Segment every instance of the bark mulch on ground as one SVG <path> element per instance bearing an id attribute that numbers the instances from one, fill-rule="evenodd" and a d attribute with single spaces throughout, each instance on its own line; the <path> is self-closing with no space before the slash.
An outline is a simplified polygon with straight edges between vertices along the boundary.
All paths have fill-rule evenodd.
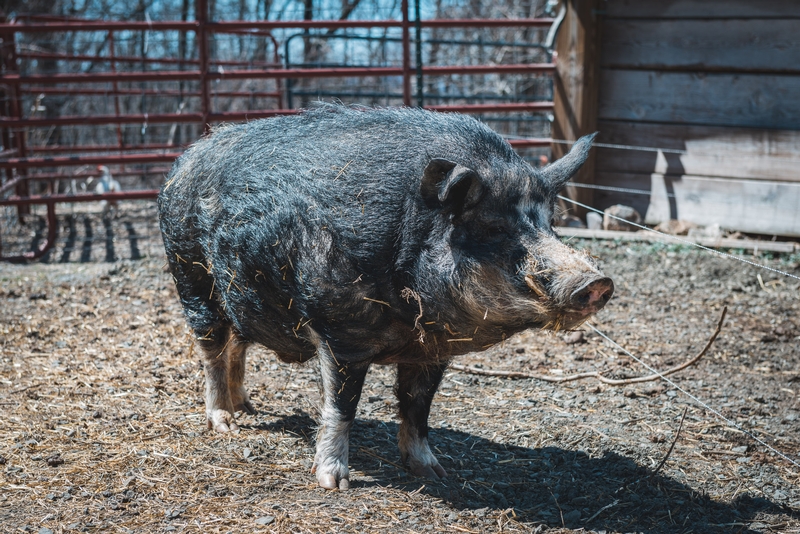
<path id="1" fill-rule="evenodd" d="M 618 287 L 613 300 L 591 323 L 653 368 L 663 370 L 687 360 L 703 349 L 725 305 L 729 311 L 720 335 L 703 359 L 669 379 L 728 418 L 721 420 L 664 380 L 615 387 L 591 378 L 560 384 L 449 371 L 434 402 L 430 440 L 449 476 L 445 483 L 413 478 L 399 465 L 392 368 L 376 367 L 369 373 L 351 441 L 351 491 L 331 492 L 318 488 L 311 470 L 320 385 L 314 360 L 303 366 L 282 365 L 265 349 L 249 352 L 248 381 L 258 416 L 240 416 L 241 433 L 221 436 L 206 430 L 202 396 L 203 373 L 165 264 L 147 206 L 138 204 L 105 226 L 93 215 L 74 215 L 72 235 L 66 218 L 58 245 L 43 262 L 26 265 L 0 264 L 0 527 L 3 532 L 645 532 L 800 532 L 800 467 L 749 437 L 744 429 L 795 462 L 800 462 L 800 287 L 798 280 L 686 247 L 587 241 L 573 243 L 597 256 Z M 487 352 L 465 356 L 458 363 L 488 370 L 515 371 L 555 377 L 596 370 L 611 378 L 646 375 L 650 372 L 585 325 L 578 333 L 526 332 Z M 799 276 L 800 257 L 748 257 Z"/>

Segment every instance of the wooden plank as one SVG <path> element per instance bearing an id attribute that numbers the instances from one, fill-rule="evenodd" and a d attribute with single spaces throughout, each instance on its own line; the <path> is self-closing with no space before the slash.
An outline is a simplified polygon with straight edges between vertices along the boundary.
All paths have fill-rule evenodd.
<path id="1" fill-rule="evenodd" d="M 685 151 L 686 154 L 662 154 L 666 164 L 657 169 L 658 154 L 654 152 L 605 148 L 597 147 L 596 170 L 606 172 L 614 171 L 646 174 L 658 172 L 670 175 L 695 175 L 700 176 L 800 182 L 800 131 L 691 126 L 609 121 L 600 121 L 598 125 L 598 143 L 648 147 Z"/>
<path id="2" fill-rule="evenodd" d="M 557 227 L 553 228 L 560 237 L 571 238 L 610 240 L 654 242 L 675 243 L 693 243 L 712 248 L 725 248 L 751 250 L 766 252 L 793 253 L 800 251 L 800 243 L 792 242 L 767 241 L 748 239 L 718 238 L 700 238 L 684 236 L 674 237 L 644 230 L 633 232 L 598 230 L 592 230 L 584 228 Z"/>
<path id="3" fill-rule="evenodd" d="M 601 65 L 605 67 L 622 68 L 676 69 L 710 71 L 800 72 L 800 18 L 777 20 L 751 19 L 655 20 L 609 20 L 604 23 L 604 34 L 601 58 Z"/>
<path id="4" fill-rule="evenodd" d="M 595 203 L 593 207 L 602 210 L 616 204 L 622 204 L 633 207 L 644 218 L 647 213 L 650 204 L 651 186 L 650 174 L 642 174 L 607 172 L 598 172 L 595 177 L 595 186 L 628 190 L 628 192 L 599 189 L 595 190 Z"/>
<path id="5" fill-rule="evenodd" d="M 614 184 L 621 187 L 636 183 L 635 189 L 646 189 L 645 184 L 649 184 L 651 193 L 647 206 L 642 212 L 649 224 L 670 219 L 681 219 L 705 226 L 717 224 L 726 229 L 759 234 L 791 236 L 800 236 L 800 184 L 796 183 L 713 178 L 685 175 L 681 177 L 665 177 L 657 173 L 649 174 L 597 173 L 597 184 Z M 609 193 L 605 196 L 606 203 L 614 199 L 614 193 Z M 625 199 L 625 195 L 621 194 L 617 197 Z"/>
<path id="6" fill-rule="evenodd" d="M 800 97 L 800 75 L 710 74 L 693 74 L 669 72 L 602 69 L 600 78 L 599 101 L 599 119 L 617 120 L 781 129 L 800 129 Z"/>
<path id="7" fill-rule="evenodd" d="M 556 42 L 556 72 L 554 76 L 554 121 L 552 125 L 552 135 L 554 139 L 574 141 L 582 136 L 596 131 L 597 115 L 597 97 L 600 39 L 600 30 L 597 14 L 598 0 L 566 0 L 567 12 L 558 32 Z M 594 165 L 595 151 L 592 151 L 582 168 L 573 178 L 574 182 L 591 183 L 594 178 Z M 566 191 L 567 196 L 584 204 L 591 205 L 593 195 L 591 190 L 568 187 Z M 552 144 L 551 153 L 554 160 L 563 156 L 570 146 L 561 144 Z"/>
<path id="8" fill-rule="evenodd" d="M 671 188 L 675 195 L 674 203 L 677 209 L 678 219 L 684 219 L 703 225 L 719 224 L 725 228 L 753 233 L 800 236 L 800 184 L 792 184 L 777 182 L 720 179 L 691 176 L 672 181 Z"/>
<path id="9" fill-rule="evenodd" d="M 639 18 L 784 18 L 800 17 L 800 3 L 794 0 L 637 0 L 608 0 L 605 7 L 605 13 L 606 17 Z"/>

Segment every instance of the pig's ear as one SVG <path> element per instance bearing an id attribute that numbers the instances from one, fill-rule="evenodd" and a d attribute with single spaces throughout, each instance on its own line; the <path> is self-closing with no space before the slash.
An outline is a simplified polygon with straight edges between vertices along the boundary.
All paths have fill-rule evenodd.
<path id="1" fill-rule="evenodd" d="M 420 189 L 421 194 L 427 206 L 433 208 L 437 207 L 450 206 L 456 207 L 460 212 L 477 204 L 485 191 L 477 173 L 471 169 L 444 159 L 436 158 L 430 161 L 424 171 Z"/>
<path id="2" fill-rule="evenodd" d="M 575 142 L 571 150 L 564 156 L 542 170 L 542 176 L 545 182 L 552 188 L 556 190 L 560 189 L 563 185 L 573 177 L 588 158 L 592 143 L 598 133 L 595 133 L 582 137 Z"/>

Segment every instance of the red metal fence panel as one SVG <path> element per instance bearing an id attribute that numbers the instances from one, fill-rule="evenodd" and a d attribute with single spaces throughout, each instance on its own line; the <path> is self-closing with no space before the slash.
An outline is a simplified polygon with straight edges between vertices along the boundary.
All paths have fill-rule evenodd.
<path id="1" fill-rule="evenodd" d="M 3 256 L 1 227 L 0 232 L 0 259 L 32 259 L 40 256 L 54 243 L 56 204 L 108 200 L 155 198 L 157 189 L 126 186 L 124 193 L 91 194 L 60 190 L 64 180 L 88 178 L 87 169 L 97 165 L 113 166 L 115 176 L 146 176 L 165 171 L 190 139 L 174 140 L 182 125 L 207 130 L 212 123 L 248 120 L 298 112 L 284 104 L 292 101 L 294 80 L 379 78 L 397 80 L 404 105 L 412 105 L 412 83 L 445 77 L 520 74 L 533 77 L 553 75 L 553 62 L 420 65 L 420 52 L 412 69 L 410 28 L 417 22 L 417 47 L 421 47 L 418 28 L 549 28 L 554 20 L 547 18 L 489 20 L 465 19 L 409 21 L 407 0 L 402 0 L 402 20 L 207 21 L 206 0 L 196 0 L 196 20 L 139 22 L 129 21 L 54 20 L 36 16 L 35 21 L 17 20 L 0 23 L 0 58 L 3 70 L 0 76 L 0 127 L 3 149 L 0 158 L 0 206 L 15 206 L 21 222 L 35 205 L 47 206 L 47 239 L 40 247 L 24 254 Z M 285 40 L 284 62 L 279 54 L 280 43 L 271 32 L 281 29 L 345 31 L 377 28 L 401 30 L 402 63 L 396 66 L 293 66 L 289 64 L 289 38 Z M 134 32 L 177 32 L 180 40 L 192 33 L 196 57 L 179 57 L 117 54 L 117 46 Z M 60 32 L 106 36 L 94 55 L 83 51 L 74 54 L 18 47 L 19 36 L 42 38 Z M 441 112 L 523 114 L 545 114 L 553 111 L 552 100 L 543 101 L 436 104 L 424 107 Z M 226 34 L 262 38 L 272 46 L 272 60 L 213 57 L 210 48 L 216 36 Z M 86 112 L 53 114 L 44 102 L 59 97 L 65 102 L 81 100 L 87 108 L 101 108 L 100 103 L 113 101 L 113 113 Z M 89 143 L 74 139 L 64 141 L 66 129 L 107 127 L 111 140 L 99 130 Z M 260 103 L 246 109 L 214 110 L 218 99 L 255 99 Z M 546 137 L 524 137 L 508 140 L 514 147 L 548 147 L 551 141 Z M 181 100 L 175 112 L 164 112 L 147 99 L 174 98 Z M 38 72 L 20 71 L 20 64 L 61 65 L 60 72 L 41 67 Z M 138 142 L 132 142 L 122 129 L 137 126 L 140 131 Z M 147 132 L 159 128 L 161 139 L 147 139 Z M 219 86 L 231 82 L 252 84 L 245 91 L 245 86 Z M 324 34 L 324 38 L 360 38 L 351 36 Z M 92 65 L 76 72 L 74 65 Z M 270 82 L 275 89 L 265 89 L 264 82 Z"/>

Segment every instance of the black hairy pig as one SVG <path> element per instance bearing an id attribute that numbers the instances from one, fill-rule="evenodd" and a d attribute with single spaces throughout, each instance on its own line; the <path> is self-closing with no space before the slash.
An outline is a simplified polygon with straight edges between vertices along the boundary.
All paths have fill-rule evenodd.
<path id="1" fill-rule="evenodd" d="M 589 256 L 565 246 L 554 234 L 551 224 L 557 192 L 586 160 L 593 137 L 581 138 L 567 155 L 541 170 L 529 166 L 499 135 L 471 117 L 413 109 L 377 109 L 324 105 L 297 115 L 221 126 L 189 148 L 175 163 L 159 196 L 160 223 L 169 264 L 186 316 L 205 361 L 207 427 L 219 432 L 236 430 L 235 411 L 255 412 L 244 386 L 246 348 L 252 343 L 263 344 L 285 362 L 303 362 L 317 356 L 321 370 L 323 403 L 313 471 L 322 488 L 348 488 L 349 434 L 369 365 L 397 365 L 396 392 L 401 423 L 398 440 L 401 457 L 412 473 L 436 479 L 447 475 L 427 444 L 429 408 L 445 369 L 454 356 L 485 349 L 524 329 L 572 329 L 604 306 L 614 289 Z"/>

